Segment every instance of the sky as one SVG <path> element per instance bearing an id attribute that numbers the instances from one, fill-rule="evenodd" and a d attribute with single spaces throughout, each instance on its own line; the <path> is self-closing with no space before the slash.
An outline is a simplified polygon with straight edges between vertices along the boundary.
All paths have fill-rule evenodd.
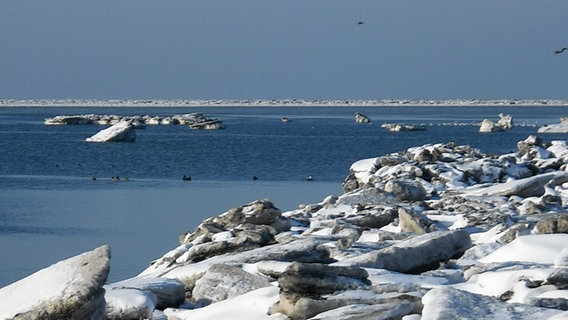
<path id="1" fill-rule="evenodd" d="M 380 99 L 568 99 L 568 53 L 554 54 L 555 50 L 568 45 L 568 1 L 564 0 L 430 0 L 308 0 L 225 0 L 168 0 L 164 1 L 146 0 L 0 0 L 0 99 Z"/>

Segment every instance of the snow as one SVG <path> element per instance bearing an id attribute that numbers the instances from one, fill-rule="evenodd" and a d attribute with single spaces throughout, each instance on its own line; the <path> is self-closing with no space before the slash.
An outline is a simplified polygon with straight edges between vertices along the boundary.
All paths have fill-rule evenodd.
<path id="1" fill-rule="evenodd" d="M 520 302 L 527 303 L 521 298 L 527 296 L 528 292 L 521 292 L 521 290 L 527 289 L 524 280 L 530 279 L 533 280 L 544 280 L 554 270 L 551 268 L 537 268 L 533 269 L 505 270 L 500 270 L 493 272 L 490 271 L 474 275 L 465 283 L 456 284 L 454 287 L 460 289 L 479 294 L 497 297 L 510 290 L 514 292 L 517 297 L 515 302 Z M 517 284 L 521 284 L 521 286 L 517 286 Z M 549 290 L 555 289 L 553 287 Z"/>
<path id="2" fill-rule="evenodd" d="M 225 300 L 199 309 L 189 310 L 176 309 L 170 308 L 163 311 L 169 317 L 182 320 L 190 320 L 230 319 L 236 320 L 275 319 L 286 319 L 277 315 L 269 316 L 266 311 L 279 300 L 279 288 L 276 286 L 271 286 L 252 291 L 234 298 Z"/>
<path id="3" fill-rule="evenodd" d="M 538 129 L 538 133 L 568 133 L 568 123 L 564 122 L 562 122 L 558 124 L 551 124 L 543 126 Z"/>
<path id="4" fill-rule="evenodd" d="M 568 234 L 547 234 L 543 235 L 529 235 L 519 237 L 510 243 L 478 261 L 485 263 L 512 261 L 529 262 L 547 264 L 553 265 L 555 260 L 561 253 L 564 248 L 568 247 Z"/>
<path id="5" fill-rule="evenodd" d="M 556 291 L 556 287 L 549 285 L 538 286 L 537 288 L 531 288 L 525 283 L 529 281 L 544 282 L 555 269 L 555 261 L 566 253 L 566 248 L 568 244 L 568 234 L 547 234 L 543 235 L 533 235 L 521 236 L 477 261 L 483 264 L 493 264 L 492 270 L 472 275 L 467 282 L 454 285 L 455 288 L 483 295 L 499 297 L 507 292 L 512 292 L 512 297 L 507 301 L 511 303 L 523 303 L 528 304 L 532 298 Z M 466 252 L 464 258 L 470 253 Z"/>

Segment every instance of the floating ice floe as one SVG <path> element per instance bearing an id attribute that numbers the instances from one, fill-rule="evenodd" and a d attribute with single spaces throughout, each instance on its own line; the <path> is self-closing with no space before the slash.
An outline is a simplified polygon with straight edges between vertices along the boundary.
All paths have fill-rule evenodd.
<path id="1" fill-rule="evenodd" d="M 560 123 L 556 124 L 549 124 L 542 126 L 538 129 L 538 133 L 568 133 L 568 119 L 567 117 L 563 117 L 560 119 Z"/>
<path id="2" fill-rule="evenodd" d="M 124 120 L 108 128 L 104 129 L 100 131 L 96 134 L 86 139 L 87 142 L 133 142 L 136 138 L 136 134 L 134 125 L 132 125 L 131 121 L 124 121 Z"/>

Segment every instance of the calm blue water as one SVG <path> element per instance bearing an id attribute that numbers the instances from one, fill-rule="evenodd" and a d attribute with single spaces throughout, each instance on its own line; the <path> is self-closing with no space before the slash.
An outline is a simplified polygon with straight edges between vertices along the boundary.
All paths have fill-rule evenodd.
<path id="1" fill-rule="evenodd" d="M 320 181 L 341 182 L 346 175 L 350 164 L 356 160 L 402 150 L 412 146 L 428 143 L 453 141 L 460 144 L 469 144 L 486 152 L 506 152 L 515 149 L 517 141 L 536 133 L 536 124 L 556 123 L 565 112 L 563 107 L 540 107 L 536 108 L 510 107 L 460 107 L 456 108 L 428 107 L 376 107 L 366 108 L 203 108 L 198 110 L 189 108 L 133 108 L 69 109 L 7 108 L 0 110 L 0 176 L 27 175 L 39 176 L 96 177 L 126 176 L 137 179 L 176 179 L 187 173 L 196 179 L 229 181 L 248 180 L 254 175 L 264 180 L 277 181 L 300 181 L 310 174 Z M 43 126 L 44 118 L 62 114 L 96 113 L 133 115 L 139 114 L 168 115 L 198 111 L 225 121 L 226 129 L 217 131 L 194 131 L 178 126 L 150 126 L 145 130 L 139 130 L 136 143 L 102 144 L 85 143 L 84 139 L 102 128 L 97 126 Z M 477 133 L 477 124 L 484 118 L 498 119 L 498 112 L 512 114 L 516 123 L 530 126 L 516 127 L 511 131 L 497 135 Z M 380 127 L 382 122 L 398 122 L 431 124 L 426 132 L 391 133 Z M 356 110 L 365 114 L 375 121 L 372 125 L 358 125 L 353 122 Z M 472 124 L 465 126 L 444 126 L 438 125 L 453 122 Z M 292 122 L 284 123 L 279 120 L 284 116 L 291 118 Z"/>
<path id="2" fill-rule="evenodd" d="M 0 286 L 10 283 L 42 267 L 105 243 L 110 243 L 113 251 L 111 282 L 137 274 L 152 260 L 177 245 L 178 234 L 192 229 L 204 218 L 260 198 L 271 198 L 282 210 L 294 209 L 297 204 L 318 202 L 328 194 L 340 192 L 340 185 L 354 161 L 429 143 L 452 142 L 468 144 L 490 154 L 515 151 L 517 142 L 536 132 L 538 125 L 559 122 L 559 117 L 568 114 L 566 107 L 408 107 L 253 108 L 0 108 Z M 103 128 L 98 126 L 43 126 L 43 119 L 62 114 L 81 114 L 168 115 L 188 113 L 197 111 L 224 121 L 226 129 L 215 131 L 195 131 L 183 126 L 151 126 L 137 132 L 137 142 L 98 144 L 83 141 Z M 517 126 L 505 133 L 480 134 L 477 125 L 486 117 L 497 121 L 499 112 L 512 115 Z M 383 122 L 427 125 L 427 131 L 391 133 L 380 126 Z M 354 112 L 362 112 L 374 121 L 370 125 L 354 123 Z M 563 140 L 566 135 L 542 135 L 547 140 Z M 129 182 L 110 182 L 112 176 L 129 177 Z M 192 182 L 180 181 L 183 174 L 192 176 Z M 292 122 L 282 123 L 281 117 L 289 117 Z M 311 174 L 316 181 L 304 181 Z M 260 179 L 252 182 L 252 176 Z"/>

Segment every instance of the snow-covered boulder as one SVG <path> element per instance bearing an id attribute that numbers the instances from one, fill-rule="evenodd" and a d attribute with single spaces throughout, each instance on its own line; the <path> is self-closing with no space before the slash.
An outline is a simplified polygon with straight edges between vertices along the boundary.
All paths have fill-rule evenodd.
<path id="1" fill-rule="evenodd" d="M 86 139 L 87 142 L 133 142 L 136 138 L 135 126 L 133 125 L 131 121 L 122 121 L 106 129 L 100 131 L 96 134 Z"/>
<path id="2" fill-rule="evenodd" d="M 24 319 L 104 319 L 105 303 L 103 286 L 107 278 L 110 268 L 110 248 L 105 245 L 93 250 L 59 262 L 37 272 L 21 280 L 0 289 L 0 319 L 9 319 L 13 318 Z"/>
<path id="3" fill-rule="evenodd" d="M 144 292 L 150 292 L 156 297 L 156 301 L 154 303 L 157 308 L 163 309 L 169 307 L 176 307 L 182 304 L 185 299 L 185 285 L 176 279 L 162 278 L 144 277 L 140 278 L 137 277 L 110 284 L 109 284 L 104 287 L 107 291 L 106 299 L 112 290 L 131 289 L 135 289 Z M 113 296 L 113 301 L 119 301 L 122 296 L 117 294 Z M 128 294 L 123 296 L 128 298 Z M 107 299 L 107 304 L 109 303 L 109 299 Z"/>
<path id="4" fill-rule="evenodd" d="M 270 286 L 255 290 L 233 298 L 221 301 L 217 303 L 209 305 L 205 307 L 191 310 L 185 309 L 178 309 L 170 308 L 163 310 L 169 320 L 199 320 L 222 319 L 260 319 L 287 320 L 288 318 L 283 315 L 280 317 L 274 316 L 268 317 L 268 309 L 279 300 L 279 289 L 275 286 Z"/>
<path id="5" fill-rule="evenodd" d="M 111 289 L 106 292 L 105 297 L 106 302 L 105 319 L 151 319 L 156 306 L 157 297 L 152 292 L 126 288 L 124 289 Z"/>
<path id="6" fill-rule="evenodd" d="M 437 268 L 440 263 L 462 254 L 472 245 L 471 240 L 468 233 L 462 230 L 457 230 L 453 231 L 437 231 L 417 236 L 380 250 L 374 251 L 351 258 L 345 259 L 336 263 L 340 265 L 354 265 L 372 268 L 378 268 L 405 273 L 423 272 L 429 270 Z"/>
<path id="7" fill-rule="evenodd" d="M 210 267 L 204 275 L 196 282 L 192 292 L 192 301 L 195 305 L 200 307 L 235 297 L 260 288 L 272 286 L 267 278 L 252 274 L 245 271 L 239 267 L 222 264 L 217 264 Z"/>

